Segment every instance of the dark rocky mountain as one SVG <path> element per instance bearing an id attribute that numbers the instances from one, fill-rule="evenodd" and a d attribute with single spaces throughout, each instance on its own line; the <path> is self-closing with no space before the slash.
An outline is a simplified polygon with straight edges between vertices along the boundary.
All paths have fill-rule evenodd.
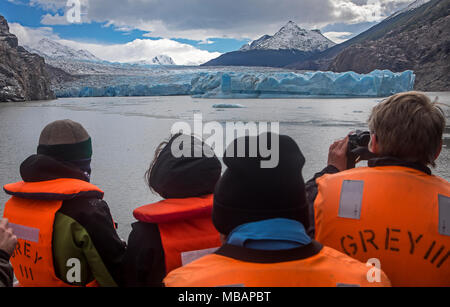
<path id="1" fill-rule="evenodd" d="M 283 67 L 294 62 L 302 61 L 309 58 L 314 53 L 310 52 L 305 52 L 297 50 L 249 50 L 247 51 L 236 51 L 227 53 L 202 65 L 203 66 L 250 66 L 273 67 Z"/>
<path id="2" fill-rule="evenodd" d="M 9 32 L 9 27 L 5 18 L 0 15 L 0 102 L 10 102 L 54 99 L 55 96 L 51 88 L 49 79 L 45 64 L 44 59 L 38 55 L 30 53 L 22 47 L 18 45 L 18 41 L 17 37 Z"/>
<path id="3" fill-rule="evenodd" d="M 408 20 L 387 33 L 380 38 L 351 45 L 338 54 L 331 63 L 329 69 L 338 72 L 351 70 L 360 73 L 366 73 L 376 69 L 387 69 L 398 72 L 410 69 L 414 71 L 416 75 L 415 89 L 426 91 L 450 91 L 450 0 L 439 0 L 430 2 L 408 14 Z"/>
<path id="4" fill-rule="evenodd" d="M 381 38 L 389 32 L 394 30 L 404 23 L 407 23 L 411 16 L 414 15 L 414 11 L 408 11 L 398 14 L 396 13 L 379 23 L 349 40 L 330 48 L 309 58 L 308 60 L 290 64 L 289 67 L 299 69 L 323 70 L 327 70 L 335 57 L 344 49 L 355 44 L 363 44 L 368 41 L 376 40 Z"/>
<path id="5" fill-rule="evenodd" d="M 361 34 L 343 43 L 330 48 L 305 60 L 294 63 L 286 67 L 294 69 L 329 70 L 338 72 L 353 71 L 360 73 L 366 73 L 376 69 L 387 69 L 396 72 L 412 69 L 417 74 L 415 89 L 427 91 L 450 91 L 450 37 L 449 33 L 450 27 L 450 0 L 432 0 L 427 3 L 399 13 L 395 14 Z"/>

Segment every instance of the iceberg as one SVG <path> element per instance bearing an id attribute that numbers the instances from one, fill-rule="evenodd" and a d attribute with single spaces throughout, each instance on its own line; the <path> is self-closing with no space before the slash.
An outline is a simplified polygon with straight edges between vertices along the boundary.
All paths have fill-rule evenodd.
<path id="1" fill-rule="evenodd" d="M 227 104 L 221 103 L 223 104 L 215 104 L 211 107 L 220 109 L 229 108 L 244 108 L 246 107 L 240 104 Z"/>
<path id="2" fill-rule="evenodd" d="M 198 98 L 236 99 L 243 98 L 285 98 L 308 97 L 386 97 L 401 92 L 409 91 L 414 88 L 415 74 L 412 70 L 396 73 L 386 70 L 376 70 L 367 74 L 358 74 L 354 72 L 348 72 L 338 73 L 326 71 L 306 72 L 299 73 L 290 71 L 254 70 L 241 68 L 236 71 L 207 71 L 200 69 L 180 70 L 172 71 L 168 70 L 163 73 L 149 76 L 131 76 L 85 77 L 71 84 L 64 84 L 55 89 L 56 97 L 151 96 L 189 95 Z"/>

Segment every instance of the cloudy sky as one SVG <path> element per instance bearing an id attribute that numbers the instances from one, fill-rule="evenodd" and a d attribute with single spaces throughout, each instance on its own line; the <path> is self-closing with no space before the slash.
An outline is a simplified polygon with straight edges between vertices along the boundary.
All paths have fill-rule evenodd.
<path id="1" fill-rule="evenodd" d="M 10 23 L 11 31 L 18 36 L 21 44 L 32 45 L 45 36 L 78 49 L 87 49 L 102 59 L 121 62 L 145 60 L 160 54 L 171 56 L 177 64 L 197 64 L 202 63 L 223 53 L 239 49 L 242 45 L 265 34 L 273 34 L 290 20 L 307 29 L 320 29 L 325 36 L 338 43 L 358 34 L 406 6 L 414 0 L 224 0 L 0 0 L 0 12 Z M 71 23 L 76 15 L 67 13 L 72 11 L 76 2 L 80 3 L 80 22 Z"/>

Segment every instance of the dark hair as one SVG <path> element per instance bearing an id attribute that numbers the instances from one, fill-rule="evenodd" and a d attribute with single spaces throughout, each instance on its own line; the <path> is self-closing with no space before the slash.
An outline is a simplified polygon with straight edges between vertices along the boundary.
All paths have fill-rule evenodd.
<path id="1" fill-rule="evenodd" d="M 166 199 L 171 198 L 182 198 L 195 197 L 214 193 L 214 188 L 221 174 L 221 163 L 215 155 L 211 156 L 205 153 L 205 149 L 211 148 L 199 138 L 192 135 L 187 135 L 182 133 L 178 133 L 173 135 L 167 140 L 160 143 L 155 151 L 155 154 L 149 168 L 145 174 L 146 183 L 152 192 Z M 173 145 L 178 146 L 180 150 L 190 142 L 191 155 L 185 156 L 184 154 L 180 155 L 172 153 Z M 201 155 L 196 155 L 198 147 L 202 151 Z"/>
<path id="2" fill-rule="evenodd" d="M 170 140 L 177 136 L 181 135 L 180 134 L 172 135 L 171 133 L 170 137 L 169 137 L 158 145 L 155 151 L 153 159 L 148 169 L 145 173 L 145 179 L 146 183 L 150 190 L 154 195 L 158 194 L 154 189 L 151 184 L 152 171 L 162 150 L 169 144 Z"/>

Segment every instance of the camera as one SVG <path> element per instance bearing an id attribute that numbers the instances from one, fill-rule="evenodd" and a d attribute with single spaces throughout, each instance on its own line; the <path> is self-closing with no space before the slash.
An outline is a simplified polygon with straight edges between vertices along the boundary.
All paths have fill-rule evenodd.
<path id="1" fill-rule="evenodd" d="M 371 153 L 370 153 L 368 149 L 368 145 L 370 141 L 370 131 L 365 131 L 357 130 L 348 136 L 349 137 L 347 153 L 347 170 L 355 167 L 357 162 L 363 160 L 367 160 L 375 156 Z"/>

